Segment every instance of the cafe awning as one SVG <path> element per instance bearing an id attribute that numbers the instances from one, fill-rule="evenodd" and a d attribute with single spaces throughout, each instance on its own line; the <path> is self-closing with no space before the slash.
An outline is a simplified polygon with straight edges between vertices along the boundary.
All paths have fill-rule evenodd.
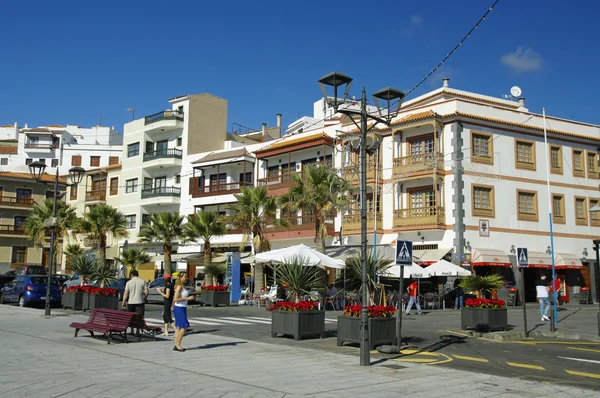
<path id="1" fill-rule="evenodd" d="M 511 267 L 512 265 L 508 256 L 505 252 L 497 249 L 472 249 L 471 256 L 471 262 L 472 266 L 490 266 L 507 267 Z"/>
<path id="2" fill-rule="evenodd" d="M 422 265 L 429 265 L 437 262 L 447 255 L 453 248 L 441 248 L 443 249 L 419 250 L 413 250 L 413 261 L 414 261 Z"/>
<path id="3" fill-rule="evenodd" d="M 557 253 L 555 256 L 555 268 L 560 269 L 580 269 L 583 265 L 580 259 L 576 255 L 569 253 Z"/>

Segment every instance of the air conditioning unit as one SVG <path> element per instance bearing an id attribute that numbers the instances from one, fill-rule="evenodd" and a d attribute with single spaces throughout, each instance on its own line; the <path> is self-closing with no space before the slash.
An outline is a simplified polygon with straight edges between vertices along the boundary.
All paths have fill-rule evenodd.
<path id="1" fill-rule="evenodd" d="M 296 166 L 296 172 L 301 172 L 302 170 L 302 165 L 301 163 L 297 163 Z"/>

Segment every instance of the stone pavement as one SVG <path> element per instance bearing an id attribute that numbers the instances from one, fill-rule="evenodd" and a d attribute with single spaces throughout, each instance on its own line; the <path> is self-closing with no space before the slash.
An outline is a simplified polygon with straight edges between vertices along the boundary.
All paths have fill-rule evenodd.
<path id="1" fill-rule="evenodd" d="M 105 339 L 88 337 L 85 331 L 77 338 L 73 337 L 73 330 L 68 327 L 71 322 L 85 320 L 87 315 L 70 315 L 56 311 L 54 316 L 45 319 L 41 310 L 0 305 L 0 397 L 157 397 L 166 393 L 173 397 L 341 397 L 488 397 L 597 397 L 597 392 L 578 388 L 548 384 L 422 365 L 379 363 L 369 367 L 360 367 L 358 357 L 310 349 L 270 344 L 208 334 L 196 333 L 186 336 L 182 342 L 187 351 L 182 353 L 172 351 L 173 343 L 168 339 L 107 345 Z"/>

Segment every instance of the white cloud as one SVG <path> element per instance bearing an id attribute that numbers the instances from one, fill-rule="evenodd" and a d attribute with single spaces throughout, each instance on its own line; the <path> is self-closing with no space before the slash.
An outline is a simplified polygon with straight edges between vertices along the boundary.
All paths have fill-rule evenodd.
<path id="1" fill-rule="evenodd" d="M 412 17 L 411 15 L 411 25 L 418 27 L 420 27 L 422 24 L 422 19 L 421 17 L 417 15 L 413 15 Z"/>
<path id="2" fill-rule="evenodd" d="M 517 72 L 527 72 L 541 70 L 543 63 L 543 59 L 541 55 L 529 47 L 519 46 L 514 52 L 503 55 L 500 60 L 503 65 L 507 66 Z"/>

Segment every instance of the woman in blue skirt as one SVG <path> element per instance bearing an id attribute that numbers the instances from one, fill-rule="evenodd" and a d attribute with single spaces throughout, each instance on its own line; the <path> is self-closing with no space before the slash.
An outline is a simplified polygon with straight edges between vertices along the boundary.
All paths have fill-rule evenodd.
<path id="1" fill-rule="evenodd" d="M 175 326 L 176 330 L 174 338 L 175 345 L 173 348 L 174 351 L 184 352 L 186 350 L 181 346 L 181 342 L 184 336 L 186 329 L 190 326 L 187 317 L 187 307 L 188 301 L 192 300 L 194 297 L 185 287 L 185 283 L 187 280 L 187 273 L 179 273 L 178 279 L 176 283 L 174 299 L 174 306 Z"/>

